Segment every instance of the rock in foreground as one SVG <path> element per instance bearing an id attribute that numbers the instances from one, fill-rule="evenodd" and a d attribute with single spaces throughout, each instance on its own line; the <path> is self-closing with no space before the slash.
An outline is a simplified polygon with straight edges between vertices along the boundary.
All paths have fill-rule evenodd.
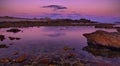
<path id="1" fill-rule="evenodd" d="M 86 34 L 88 33 L 84 34 L 83 34 L 87 39 L 89 47 L 90 46 L 94 46 L 95 48 L 95 46 L 100 47 L 104 47 L 114 50 L 118 49 L 116 50 L 120 50 L 120 33 L 114 32 L 108 32 L 101 30 L 96 30 L 98 31 L 92 33 Z"/>

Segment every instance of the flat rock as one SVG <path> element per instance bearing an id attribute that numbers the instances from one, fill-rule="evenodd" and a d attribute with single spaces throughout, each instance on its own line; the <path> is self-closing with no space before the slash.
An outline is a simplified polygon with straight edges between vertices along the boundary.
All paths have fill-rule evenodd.
<path id="1" fill-rule="evenodd" d="M 97 30 L 96 32 L 83 34 L 87 39 L 88 45 L 91 46 L 95 46 L 104 47 L 112 49 L 119 49 L 120 51 L 120 33 L 116 32 L 108 32 L 101 30 Z"/>

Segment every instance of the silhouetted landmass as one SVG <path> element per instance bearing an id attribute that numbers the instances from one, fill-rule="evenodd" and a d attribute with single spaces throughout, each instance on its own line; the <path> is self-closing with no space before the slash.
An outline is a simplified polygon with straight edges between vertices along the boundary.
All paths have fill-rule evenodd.
<path id="1" fill-rule="evenodd" d="M 94 21 L 92 21 L 88 19 L 73 20 L 71 19 L 57 19 L 43 18 L 38 18 L 40 19 L 36 18 L 32 18 L 34 19 L 27 19 L 30 21 L 25 20 L 21 21 L 11 21 L 13 22 L 9 21 L 11 22 L 7 21 L 4 21 L 0 22 L 0 28 L 4 28 L 15 27 L 26 27 L 41 26 L 95 26 L 95 28 L 114 28 L 114 26 L 115 24 L 101 23 Z M 3 18 L 10 18 L 14 20 L 15 17 L 12 17 L 6 16 Z"/>

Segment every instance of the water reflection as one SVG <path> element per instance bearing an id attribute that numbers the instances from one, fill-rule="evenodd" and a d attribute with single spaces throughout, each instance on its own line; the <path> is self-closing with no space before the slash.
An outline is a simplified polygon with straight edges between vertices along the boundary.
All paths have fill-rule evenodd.
<path id="1" fill-rule="evenodd" d="M 65 36 L 65 33 L 54 33 L 52 34 L 47 34 L 46 36 L 52 37 L 56 37 Z"/>
<path id="2" fill-rule="evenodd" d="M 47 54 L 49 55 L 53 53 L 60 54 L 61 50 L 64 46 L 68 46 L 74 48 L 75 48 L 75 53 L 79 54 L 78 55 L 78 57 L 88 60 L 88 59 L 92 59 L 97 58 L 92 56 L 94 55 L 92 55 L 86 52 L 88 52 L 89 51 L 84 51 L 81 49 L 85 47 L 86 45 L 87 47 L 87 42 L 85 37 L 82 35 L 85 33 L 90 33 L 95 31 L 98 30 L 98 29 L 97 29 L 93 27 L 70 26 L 67 27 L 61 26 L 62 27 L 58 26 L 53 26 L 47 27 L 44 26 L 40 27 L 36 27 L 22 28 L 18 28 L 24 32 L 19 32 L 15 33 L 11 32 L 7 32 L 5 31 L 11 29 L 9 28 L 4 28 L 0 29 L 1 34 L 5 35 L 5 39 L 6 38 L 4 41 L 0 42 L 0 44 L 6 44 L 8 47 L 10 44 L 10 47 L 6 49 L 7 48 L 3 49 L 0 49 L 0 57 L 13 57 L 13 53 L 17 51 L 19 51 L 19 52 L 18 56 L 19 54 L 23 54 L 25 53 L 31 56 L 35 56 L 36 54 L 36 56 L 40 55 L 41 57 L 41 55 L 46 56 L 43 54 Z M 117 31 L 114 29 L 100 29 L 99 30 L 103 30 L 111 32 Z M 103 59 L 104 61 L 109 59 L 107 58 L 108 59 Z M 99 51 L 98 49 L 97 51 Z M 110 61 L 112 61 L 111 59 Z"/>
<path id="3" fill-rule="evenodd" d="M 105 48 L 100 48 L 88 46 L 87 46 L 83 48 L 83 50 L 88 52 L 89 53 L 90 53 L 95 56 L 99 56 L 111 58 L 120 57 L 120 52 L 119 51 L 115 51 Z"/>

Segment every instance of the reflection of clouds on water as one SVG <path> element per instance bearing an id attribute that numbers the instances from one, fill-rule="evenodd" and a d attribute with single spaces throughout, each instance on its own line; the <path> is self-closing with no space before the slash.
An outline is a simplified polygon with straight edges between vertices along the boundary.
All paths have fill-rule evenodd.
<path id="1" fill-rule="evenodd" d="M 68 31 L 72 32 L 70 31 L 74 32 L 79 31 L 89 30 L 95 28 L 91 26 L 73 26 L 75 27 L 71 26 L 62 26 L 64 27 L 58 26 L 52 26 L 50 27 L 44 27 L 43 26 L 42 31 L 53 32 L 57 32 L 55 31 L 60 32 L 70 32 Z M 88 29 L 88 28 L 89 28 L 90 29 Z M 84 29 L 85 30 L 83 30 L 83 29 Z"/>
<path id="2" fill-rule="evenodd" d="M 46 34 L 47 36 L 52 37 L 57 37 L 64 36 L 66 34 L 64 33 L 55 33 L 51 34 Z"/>

